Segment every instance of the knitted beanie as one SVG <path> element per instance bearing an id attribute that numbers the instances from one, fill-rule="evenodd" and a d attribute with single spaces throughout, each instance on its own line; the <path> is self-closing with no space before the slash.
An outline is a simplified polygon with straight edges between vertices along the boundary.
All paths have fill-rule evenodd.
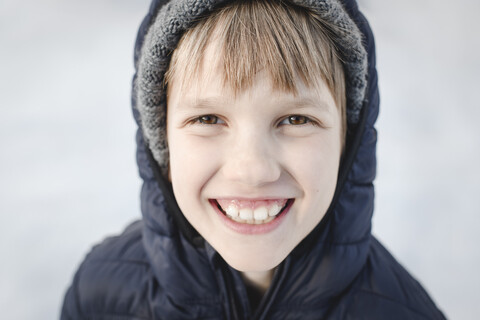
<path id="1" fill-rule="evenodd" d="M 176 47 L 183 33 L 192 26 L 198 17 L 206 14 L 227 1 L 225 0 L 173 0 L 162 6 L 146 34 L 138 63 L 138 71 L 134 86 L 134 93 L 142 131 L 147 144 L 159 166 L 163 175 L 167 177 L 169 156 L 166 138 L 166 94 L 164 86 L 164 77 L 169 65 L 171 54 Z M 345 72 L 347 107 L 347 121 L 348 125 L 356 124 L 359 120 L 367 85 L 367 54 L 362 44 L 362 37 L 360 32 L 341 4 L 339 0 L 290 0 L 296 4 L 308 8 L 316 12 L 323 19 L 339 27 L 337 33 L 333 35 L 332 39 L 337 47 Z"/>

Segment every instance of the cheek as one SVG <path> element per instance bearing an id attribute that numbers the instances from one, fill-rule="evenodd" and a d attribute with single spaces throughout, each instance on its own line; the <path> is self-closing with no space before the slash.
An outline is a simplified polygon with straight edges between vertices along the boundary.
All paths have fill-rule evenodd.
<path id="1" fill-rule="evenodd" d="M 311 208 L 315 208 L 315 212 L 324 214 L 330 204 L 336 187 L 340 158 L 341 146 L 340 139 L 331 137 L 318 137 L 307 140 L 301 143 L 299 142 L 288 147 L 286 154 L 290 174 L 296 181 L 303 191 L 304 201 L 301 202 L 305 212 L 310 212 Z"/>
<path id="2" fill-rule="evenodd" d="M 312 179 L 328 175 L 332 172 L 335 177 L 338 172 L 338 168 L 340 160 L 341 148 L 341 142 L 338 136 L 333 134 L 331 135 L 318 135 L 306 138 L 299 139 L 290 142 L 283 147 L 283 154 L 290 164 L 290 167 L 303 177 L 308 179 Z"/>
<path id="3" fill-rule="evenodd" d="M 170 156 L 170 171 L 172 184 L 182 188 L 198 187 L 198 184 L 202 184 L 212 172 L 214 166 L 216 154 L 214 144 L 199 138 L 181 134 L 181 132 L 177 132 L 170 130 L 168 139 Z"/>

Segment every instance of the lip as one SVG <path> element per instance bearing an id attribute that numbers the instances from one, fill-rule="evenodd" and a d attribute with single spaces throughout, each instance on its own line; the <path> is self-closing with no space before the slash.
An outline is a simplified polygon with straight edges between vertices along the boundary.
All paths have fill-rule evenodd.
<path id="1" fill-rule="evenodd" d="M 222 222 L 230 229 L 236 232 L 241 234 L 250 235 L 265 234 L 271 232 L 280 226 L 283 221 L 285 217 L 289 212 L 295 200 L 293 199 L 288 199 L 287 203 L 287 207 L 280 212 L 273 220 L 267 223 L 263 224 L 250 224 L 237 222 L 226 217 L 224 213 L 217 207 L 217 201 L 214 199 L 209 199 L 210 203 Z"/>

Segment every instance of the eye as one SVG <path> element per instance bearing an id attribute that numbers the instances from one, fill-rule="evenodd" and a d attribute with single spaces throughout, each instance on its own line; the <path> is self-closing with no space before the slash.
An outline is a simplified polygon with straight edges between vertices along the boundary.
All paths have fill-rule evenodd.
<path id="1" fill-rule="evenodd" d="M 291 115 L 287 117 L 280 122 L 280 125 L 288 125 L 286 124 L 293 125 L 303 125 L 308 123 L 311 122 L 311 119 L 305 116 L 299 115 Z"/>
<path id="2" fill-rule="evenodd" d="M 225 122 L 218 117 L 214 115 L 203 115 L 193 120 L 196 122 L 203 124 L 211 125 L 216 124 L 224 123 Z"/>

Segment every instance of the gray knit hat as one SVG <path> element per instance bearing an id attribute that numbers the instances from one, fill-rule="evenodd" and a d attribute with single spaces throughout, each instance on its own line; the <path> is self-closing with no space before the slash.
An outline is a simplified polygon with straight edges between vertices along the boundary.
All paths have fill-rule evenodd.
<path id="1" fill-rule="evenodd" d="M 164 176 L 168 173 L 168 148 L 166 138 L 166 96 L 163 84 L 165 73 L 169 65 L 171 54 L 176 47 L 184 31 L 191 27 L 199 16 L 207 13 L 227 1 L 225 0 L 172 0 L 161 8 L 149 29 L 144 41 L 139 60 L 137 77 L 135 82 L 136 106 L 140 115 L 141 127 L 145 139 Z M 367 81 L 367 54 L 362 44 L 362 36 L 357 27 L 338 0 L 290 0 L 296 4 L 308 8 L 316 12 L 325 20 L 337 26 L 339 31 L 333 36 L 333 40 L 338 49 L 344 66 L 346 81 L 347 111 L 347 121 L 349 125 L 358 123 L 365 94 Z"/>

